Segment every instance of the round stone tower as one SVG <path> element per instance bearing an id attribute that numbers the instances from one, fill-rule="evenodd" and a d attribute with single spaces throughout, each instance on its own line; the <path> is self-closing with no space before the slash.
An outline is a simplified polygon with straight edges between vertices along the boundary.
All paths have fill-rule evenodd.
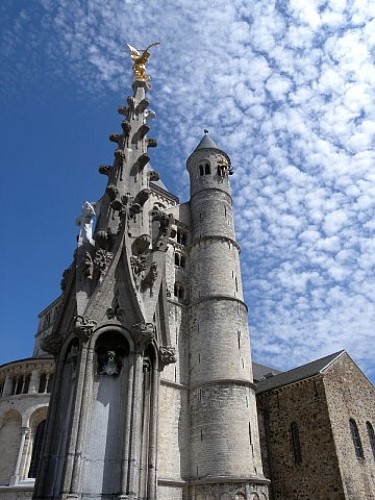
<path id="1" fill-rule="evenodd" d="M 194 484 L 191 498 L 197 498 L 201 495 L 212 495 L 217 498 L 226 493 L 244 498 L 253 498 L 252 494 L 256 492 L 261 499 L 268 498 L 267 480 L 263 477 L 259 442 L 255 395 L 252 375 L 247 312 L 243 297 L 239 254 L 240 250 L 235 238 L 229 180 L 229 176 L 232 172 L 228 155 L 219 148 L 206 132 L 204 137 L 188 159 L 187 164 L 191 182 L 191 215 L 190 274 L 191 278 L 190 303 L 190 340 L 191 476 Z"/>

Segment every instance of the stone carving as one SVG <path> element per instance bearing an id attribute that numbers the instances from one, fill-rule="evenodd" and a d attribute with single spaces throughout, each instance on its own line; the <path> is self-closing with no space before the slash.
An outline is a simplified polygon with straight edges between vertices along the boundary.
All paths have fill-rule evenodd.
<path id="1" fill-rule="evenodd" d="M 134 97 L 130 96 L 127 97 L 127 102 L 130 110 L 134 110 L 135 102 L 135 101 Z"/>
<path id="2" fill-rule="evenodd" d="M 121 149 L 116 149 L 114 153 L 115 157 L 116 160 L 119 166 L 120 172 L 120 180 L 123 180 L 123 164 L 125 160 L 125 154 L 123 150 Z M 128 142 L 128 139 L 125 140 Z"/>
<path id="3" fill-rule="evenodd" d="M 118 194 L 118 190 L 116 186 L 112 184 L 109 184 L 106 189 L 106 193 L 107 193 L 111 201 L 112 201 L 116 198 Z"/>
<path id="4" fill-rule="evenodd" d="M 118 109 L 118 113 L 122 115 L 127 115 L 128 111 L 128 109 L 124 106 L 120 106 Z"/>
<path id="5" fill-rule="evenodd" d="M 156 114 L 153 110 L 149 109 L 145 111 L 144 115 L 147 120 L 151 120 L 156 118 Z"/>
<path id="6" fill-rule="evenodd" d="M 159 370 L 163 370 L 166 365 L 173 363 L 175 363 L 177 359 L 176 356 L 176 350 L 174 347 L 168 346 L 160 346 L 158 350 L 159 366 Z"/>
<path id="7" fill-rule="evenodd" d="M 109 176 L 111 172 L 113 167 L 109 165 L 104 165 L 104 164 L 99 166 L 99 173 L 103 175 Z"/>
<path id="8" fill-rule="evenodd" d="M 149 174 L 149 180 L 152 182 L 156 182 L 160 180 L 160 176 L 158 172 L 154 171 L 150 171 Z"/>
<path id="9" fill-rule="evenodd" d="M 149 125 L 145 124 L 142 124 L 135 135 L 133 139 L 133 142 L 137 142 L 138 140 L 142 140 L 149 131 L 150 129 Z"/>
<path id="10" fill-rule="evenodd" d="M 157 236 L 153 244 L 153 251 L 166 251 L 168 246 L 168 242 L 171 235 L 172 227 L 173 222 L 174 224 L 174 218 L 172 214 L 167 214 L 163 212 L 156 207 L 154 207 L 151 214 L 152 216 L 152 221 L 159 221 L 159 231 Z"/>
<path id="11" fill-rule="evenodd" d="M 151 264 L 148 272 L 141 282 L 141 290 L 144 291 L 148 288 L 150 289 L 150 297 L 153 297 L 153 286 L 158 274 L 157 269 L 157 264 L 153 261 Z"/>
<path id="12" fill-rule="evenodd" d="M 95 237 L 95 241 L 98 247 L 101 249 L 108 251 L 110 247 L 110 234 L 107 229 L 107 231 L 103 230 L 100 230 L 96 232 Z"/>
<path id="13" fill-rule="evenodd" d="M 115 293 L 112 303 L 112 307 L 108 308 L 106 312 L 107 316 L 107 318 L 111 320 L 115 319 L 119 321 L 120 322 L 122 322 L 124 318 L 124 311 L 120 307 L 118 293 L 118 289 Z"/>
<path id="14" fill-rule="evenodd" d="M 63 271 L 62 277 L 60 283 L 60 287 L 62 291 L 65 291 L 67 284 L 69 276 L 70 268 L 68 268 Z"/>
<path id="15" fill-rule="evenodd" d="M 138 203 L 132 203 L 129 208 L 129 217 L 131 218 L 135 218 L 135 215 L 139 214 L 142 210 L 142 206 Z"/>
<path id="16" fill-rule="evenodd" d="M 131 59 L 133 60 L 133 73 L 135 80 L 146 81 L 147 83 L 150 79 L 150 76 L 146 75 L 146 64 L 151 54 L 150 55 L 149 49 L 152 47 L 160 44 L 160 42 L 156 42 L 151 44 L 145 49 L 141 49 L 139 50 L 135 48 L 128 44 L 127 45 L 131 55 Z"/>
<path id="17" fill-rule="evenodd" d="M 113 254 L 104 249 L 100 248 L 96 251 L 93 261 L 95 276 L 94 275 L 95 279 L 96 277 L 100 280 L 105 272 L 111 260 L 112 260 Z"/>
<path id="18" fill-rule="evenodd" d="M 60 350 L 62 342 L 61 336 L 55 333 L 51 333 L 50 335 L 44 337 L 41 342 L 41 346 L 42 350 L 56 356 Z"/>
<path id="19" fill-rule="evenodd" d="M 118 375 L 120 372 L 121 365 L 115 351 L 109 349 L 104 355 L 104 356 L 98 359 L 98 375 L 107 375 L 111 376 Z"/>
<path id="20" fill-rule="evenodd" d="M 81 227 L 78 239 L 78 246 L 81 246 L 86 243 L 94 244 L 92 237 L 93 220 L 96 214 L 95 211 L 95 203 L 91 203 L 87 201 L 82 204 L 82 212 L 80 216 L 76 220 L 76 225 Z"/>
<path id="21" fill-rule="evenodd" d="M 149 104 L 149 101 L 145 98 L 141 100 L 136 109 L 137 113 L 143 113 L 145 111 Z"/>
<path id="22" fill-rule="evenodd" d="M 113 133 L 109 136 L 109 140 L 116 143 L 120 146 L 122 143 L 124 138 L 122 134 Z"/>
<path id="23" fill-rule="evenodd" d="M 86 278 L 91 278 L 93 277 L 94 269 L 94 265 L 93 260 L 90 253 L 86 251 L 82 262 L 82 275 Z"/>
<path id="24" fill-rule="evenodd" d="M 145 167 L 150 160 L 150 156 L 146 153 L 144 153 L 140 155 L 135 164 L 136 168 L 140 171 Z"/>
<path id="25" fill-rule="evenodd" d="M 155 337 L 155 326 L 151 323 L 142 322 L 133 325 L 132 329 L 133 337 L 135 343 L 138 348 L 143 349 L 153 341 Z"/>
<path id="26" fill-rule="evenodd" d="M 131 247 L 132 253 L 134 255 L 139 255 L 144 253 L 150 250 L 150 246 L 151 240 L 150 236 L 147 234 L 142 234 L 134 240 Z"/>
<path id="27" fill-rule="evenodd" d="M 157 143 L 156 139 L 152 138 L 147 138 L 147 147 L 157 147 Z"/>
<path id="28" fill-rule="evenodd" d="M 145 188 L 138 192 L 136 196 L 133 201 L 133 203 L 136 203 L 142 206 L 143 206 L 150 196 L 151 193 L 150 190 Z"/>
<path id="29" fill-rule="evenodd" d="M 93 332 L 97 325 L 97 321 L 91 320 L 86 317 L 84 317 L 79 315 L 75 317 L 74 333 L 84 342 L 86 342 L 92 336 Z"/>
<path id="30" fill-rule="evenodd" d="M 129 134 L 131 130 L 131 126 L 129 122 L 125 120 L 123 122 L 122 120 L 121 126 L 123 130 L 126 135 L 130 135 Z"/>
<path id="31" fill-rule="evenodd" d="M 146 271 L 147 267 L 147 256 L 144 254 L 142 254 L 138 256 L 134 256 L 134 255 L 130 257 L 130 262 L 132 269 L 134 277 L 137 278 L 141 275 L 142 272 Z"/>

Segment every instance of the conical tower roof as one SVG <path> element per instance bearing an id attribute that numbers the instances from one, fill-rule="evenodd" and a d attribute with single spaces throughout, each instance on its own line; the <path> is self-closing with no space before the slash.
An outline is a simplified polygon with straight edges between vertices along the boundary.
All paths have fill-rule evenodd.
<path id="1" fill-rule="evenodd" d="M 203 149 L 214 149 L 221 150 L 213 140 L 209 134 L 208 131 L 205 131 L 204 135 L 195 150 L 196 151 Z"/>

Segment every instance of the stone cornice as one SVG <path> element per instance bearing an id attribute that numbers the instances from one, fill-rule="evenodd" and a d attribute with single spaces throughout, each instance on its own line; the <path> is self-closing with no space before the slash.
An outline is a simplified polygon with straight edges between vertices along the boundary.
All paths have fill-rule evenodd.
<path id="1" fill-rule="evenodd" d="M 238 303 L 243 306 L 246 310 L 246 312 L 248 312 L 248 308 L 245 302 L 242 300 L 235 297 L 228 296 L 224 295 L 206 295 L 208 296 L 200 297 L 199 300 L 193 301 L 190 302 L 189 307 L 192 307 L 205 302 L 215 300 L 224 300 L 233 301 Z"/>

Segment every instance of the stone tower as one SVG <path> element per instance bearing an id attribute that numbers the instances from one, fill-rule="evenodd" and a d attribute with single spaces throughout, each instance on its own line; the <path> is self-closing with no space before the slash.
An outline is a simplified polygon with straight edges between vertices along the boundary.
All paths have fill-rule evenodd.
<path id="1" fill-rule="evenodd" d="M 238 491 L 253 499 L 252 493 L 266 494 L 265 482 L 262 476 L 254 386 L 252 377 L 247 312 L 242 293 L 239 247 L 235 239 L 229 179 L 231 172 L 230 159 L 212 140 L 207 133 L 187 161 L 191 187 L 191 224 L 190 257 L 191 282 L 190 311 L 190 361 L 191 459 L 197 469 L 190 472 L 197 477 L 195 492 L 205 498 L 211 494 L 220 499 L 227 489 L 230 481 L 235 495 Z"/>
<path id="2" fill-rule="evenodd" d="M 191 201 L 184 204 L 167 191 L 150 165 L 149 148 L 156 146 L 156 141 L 148 136 L 152 113 L 147 97 L 149 85 L 144 65 L 148 56 L 135 52 L 133 94 L 118 111 L 123 117 L 122 132 L 109 135 L 115 146 L 113 165 L 100 165 L 99 172 L 108 178 L 105 193 L 98 203 L 85 202 L 77 222 L 80 232 L 72 265 L 64 272 L 58 313 L 50 333 L 40 340 L 41 349 L 54 355 L 56 367 L 41 462 L 34 490 L 34 499 L 148 499 L 171 500 L 268 499 L 267 481 L 262 474 L 250 357 L 246 307 L 242 296 L 238 246 L 235 240 L 228 175 L 231 171 L 229 158 L 206 134 L 187 162 L 191 183 Z"/>

